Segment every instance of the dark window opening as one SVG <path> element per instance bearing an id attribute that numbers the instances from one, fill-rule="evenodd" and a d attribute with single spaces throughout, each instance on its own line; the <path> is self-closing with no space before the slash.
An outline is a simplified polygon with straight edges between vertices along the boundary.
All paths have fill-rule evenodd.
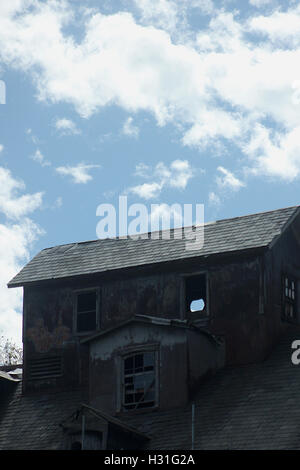
<path id="1" fill-rule="evenodd" d="M 48 356 L 43 358 L 32 359 L 29 363 L 29 379 L 34 380 L 45 379 L 58 377 L 62 375 L 62 356 Z"/>
<path id="2" fill-rule="evenodd" d="M 292 320 L 296 319 L 296 281 L 287 276 L 284 276 L 283 281 L 283 318 L 288 321 L 292 321 Z"/>
<path id="3" fill-rule="evenodd" d="M 124 358 L 123 363 L 123 408 L 127 410 L 154 407 L 156 400 L 156 387 L 155 364 L 155 351 L 133 354 Z"/>
<path id="4" fill-rule="evenodd" d="M 97 291 L 89 291 L 91 292 L 77 293 L 77 332 L 87 332 L 95 330 L 97 326 Z"/>
<path id="5" fill-rule="evenodd" d="M 185 297 L 186 311 L 194 313 L 195 312 L 207 312 L 207 307 L 206 309 L 207 304 L 206 285 L 206 274 L 200 274 L 198 275 L 190 276 L 185 279 Z"/>

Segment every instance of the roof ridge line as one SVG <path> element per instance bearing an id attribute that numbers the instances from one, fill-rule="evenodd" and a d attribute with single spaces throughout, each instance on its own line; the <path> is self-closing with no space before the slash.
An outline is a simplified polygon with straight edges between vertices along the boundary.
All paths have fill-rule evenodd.
<path id="1" fill-rule="evenodd" d="M 247 214 L 239 216 L 231 217 L 204 222 L 204 226 L 210 225 L 231 220 L 243 219 L 248 217 L 257 216 L 263 214 L 267 214 L 280 211 L 291 209 L 295 209 L 295 212 L 300 206 L 299 204 L 295 206 L 291 206 L 270 210 Z M 78 242 L 71 242 L 63 244 L 56 245 L 44 248 L 41 251 L 51 250 L 55 248 L 62 247 L 70 245 L 70 247 L 77 245 L 81 245 L 91 243 L 95 243 L 106 240 L 110 240 L 114 241 L 119 240 L 127 240 L 131 237 L 128 233 L 126 236 L 117 236 L 112 238 L 96 239 L 86 240 Z M 131 234 L 133 236 L 137 236 L 141 237 L 146 235 L 150 235 L 159 233 L 160 234 L 168 232 L 168 231 L 173 232 L 176 230 L 191 229 L 195 228 L 202 224 L 195 224 L 179 227 L 173 227 L 168 229 L 151 231 L 141 233 L 137 234 Z"/>

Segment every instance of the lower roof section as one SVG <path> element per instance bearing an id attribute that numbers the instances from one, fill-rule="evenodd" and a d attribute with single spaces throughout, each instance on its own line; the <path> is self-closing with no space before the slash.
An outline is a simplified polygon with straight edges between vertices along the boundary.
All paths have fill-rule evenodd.
<path id="1" fill-rule="evenodd" d="M 223 369 L 200 385 L 199 391 L 194 400 L 195 406 L 195 449 L 300 449 L 300 367 L 293 364 L 291 360 L 291 345 L 294 340 L 300 339 L 300 327 L 290 326 L 272 353 L 264 362 L 238 367 Z M 0 412 L 0 449 L 53 449 L 62 448 L 63 432 L 60 424 L 85 402 L 87 397 L 80 391 L 33 394 L 22 397 L 20 384 L 15 384 L 13 391 L 1 401 Z M 158 411 L 134 415 L 123 416 L 122 420 L 126 425 L 151 438 L 142 445 L 148 449 L 191 449 L 192 423 L 192 401 L 186 407 L 162 412 Z M 173 389 L 169 393 L 177 393 Z"/>

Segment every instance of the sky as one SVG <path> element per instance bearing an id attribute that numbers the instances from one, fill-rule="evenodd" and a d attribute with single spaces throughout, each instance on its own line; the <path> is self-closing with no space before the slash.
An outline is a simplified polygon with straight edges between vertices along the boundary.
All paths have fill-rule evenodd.
<path id="1" fill-rule="evenodd" d="M 205 221 L 227 218 L 299 204 L 300 152 L 300 2 L 289 0 L 58 0 L 0 0 L 0 333 L 20 345 L 22 317 L 22 289 L 7 289 L 6 283 L 41 249 L 59 244 L 96 239 L 97 207 L 101 204 L 111 204 L 118 209 L 119 196 L 127 196 L 128 204 L 143 203 L 149 209 L 156 203 L 163 214 L 171 204 L 204 204 Z"/>

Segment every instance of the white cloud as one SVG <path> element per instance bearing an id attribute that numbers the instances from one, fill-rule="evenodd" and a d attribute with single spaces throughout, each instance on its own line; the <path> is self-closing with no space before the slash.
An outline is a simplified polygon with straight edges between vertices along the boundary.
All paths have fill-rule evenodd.
<path id="1" fill-rule="evenodd" d="M 202 13 L 206 14 L 210 14 L 214 13 L 215 10 L 216 12 L 216 8 L 213 1 L 211 0 L 185 0 L 185 3 L 187 6 L 192 5 L 190 6 L 196 9 L 199 9 Z"/>
<path id="2" fill-rule="evenodd" d="M 132 117 L 128 117 L 124 123 L 122 130 L 123 134 L 128 136 L 131 137 L 137 138 L 139 134 L 139 128 L 133 124 L 133 119 Z"/>
<path id="3" fill-rule="evenodd" d="M 194 173 L 188 161 L 186 160 L 176 160 L 171 163 L 170 167 L 171 173 L 167 176 L 170 178 L 168 182 L 170 186 L 179 189 L 185 189 L 187 185 L 189 180 L 193 177 Z"/>
<path id="4" fill-rule="evenodd" d="M 19 271 L 24 263 L 29 260 L 29 250 L 34 240 L 44 232 L 31 220 L 26 216 L 41 206 L 42 200 L 42 193 L 28 194 L 18 194 L 25 189 L 24 183 L 15 179 L 9 170 L 0 166 L 0 211 L 6 218 L 0 225 L 0 294 L 1 298 L 0 311 L 0 334 L 20 345 L 21 343 L 22 321 L 22 290 L 18 289 L 8 290 L 6 284 Z"/>
<path id="5" fill-rule="evenodd" d="M 188 12 L 196 9 L 201 13 L 205 15 L 213 13 L 214 9 L 214 5 L 212 0 L 134 0 L 135 5 L 140 13 L 140 19 L 143 24 L 148 26 L 150 25 L 167 31 L 175 38 L 181 38 L 188 28 Z"/>
<path id="6" fill-rule="evenodd" d="M 0 146 L 0 153 L 3 151 L 4 147 L 1 143 Z"/>
<path id="7" fill-rule="evenodd" d="M 162 162 L 159 162 L 152 171 L 150 167 L 142 163 L 137 165 L 135 175 L 145 178 L 154 179 L 154 181 L 129 188 L 129 191 L 145 199 L 149 199 L 158 197 L 164 187 L 170 187 L 182 190 L 186 188 L 188 182 L 194 175 L 194 171 L 187 160 L 174 160 L 169 166 L 169 167 Z"/>
<path id="8" fill-rule="evenodd" d="M 81 132 L 77 127 L 75 123 L 71 120 L 66 118 L 59 118 L 61 119 L 56 119 L 55 124 L 55 128 L 63 135 L 73 135 L 80 134 Z"/>
<path id="9" fill-rule="evenodd" d="M 136 194 L 140 197 L 145 199 L 149 199 L 156 198 L 159 194 L 163 186 L 161 183 L 158 183 L 155 182 L 151 183 L 146 183 L 130 188 L 130 191 L 135 194 Z"/>
<path id="10" fill-rule="evenodd" d="M 221 200 L 219 196 L 213 191 L 209 193 L 209 203 L 210 205 L 219 206 L 221 204 Z"/>
<path id="11" fill-rule="evenodd" d="M 180 20 L 179 15 L 180 13 L 176 1 L 170 0 L 134 0 L 136 6 L 140 11 L 143 22 L 148 25 L 150 24 L 154 25 L 159 28 L 166 30 L 174 31 L 177 25 Z"/>
<path id="12" fill-rule="evenodd" d="M 213 111 L 203 111 L 199 117 L 198 122 L 191 127 L 183 136 L 182 141 L 184 145 L 193 146 L 198 146 L 203 147 L 207 145 L 215 139 L 222 136 L 229 140 L 238 137 L 242 132 L 243 121 L 232 113 L 227 112 L 220 110 L 215 110 Z"/>
<path id="13" fill-rule="evenodd" d="M 73 105 L 80 115 L 87 118 L 105 106 L 116 105 L 131 113 L 142 110 L 152 113 L 160 126 L 170 122 L 183 129 L 182 141 L 184 145 L 210 146 L 219 141 L 233 143 L 242 151 L 255 139 L 255 124 L 263 125 L 269 119 L 269 132 L 273 125 L 281 128 L 283 141 L 298 128 L 300 111 L 299 86 L 300 81 L 299 62 L 300 35 L 299 28 L 299 5 L 282 12 L 275 8 L 268 14 L 254 13 L 251 18 L 244 19 L 235 12 L 212 10 L 213 3 L 193 0 L 191 6 L 209 10 L 212 15 L 207 27 L 202 27 L 194 42 L 195 32 L 186 31 L 189 3 L 172 0 L 142 0 L 137 5 L 140 12 L 140 23 L 128 11 L 105 15 L 92 10 L 84 17 L 82 40 L 77 42 L 67 33 L 65 27 L 73 21 L 72 9 L 66 1 L 39 2 L 22 0 L 13 2 L 11 7 L 1 7 L 0 24 L 0 57 L 4 63 L 31 74 L 38 90 L 39 99 L 57 103 L 68 103 Z M 298 175 L 299 161 L 295 158 L 286 165 L 296 165 Z M 188 33 L 174 37 L 174 28 Z M 257 158 L 249 158 L 255 170 Z M 244 152 L 245 160 L 250 153 Z"/>
<path id="14" fill-rule="evenodd" d="M 7 289 L 7 282 L 16 275 L 30 256 L 29 250 L 33 242 L 42 232 L 37 225 L 33 223 L 30 219 L 26 219 L 21 222 L 14 224 L 0 224 L 0 294 L 1 298 L 0 311 L 0 336 L 3 334 L 6 338 L 11 339 L 18 344 L 21 345 L 22 325 L 22 289 Z"/>
<path id="15" fill-rule="evenodd" d="M 47 160 L 46 160 L 44 156 L 40 151 L 38 148 L 34 154 L 30 156 L 30 158 L 38 163 L 42 166 L 49 166 L 52 164 Z"/>
<path id="16" fill-rule="evenodd" d="M 32 212 L 41 206 L 43 193 L 39 192 L 34 194 L 27 194 L 19 195 L 19 191 L 25 189 L 24 183 L 13 178 L 10 171 L 0 166 L 0 211 L 6 215 L 9 219 L 17 219 L 26 215 Z"/>
<path id="17" fill-rule="evenodd" d="M 238 179 L 233 173 L 221 166 L 220 165 L 217 169 L 221 174 L 221 176 L 217 176 L 216 180 L 217 184 L 220 188 L 226 188 L 235 191 L 239 190 L 241 187 L 245 186 L 245 183 Z"/>
<path id="18" fill-rule="evenodd" d="M 64 101 L 73 104 L 81 115 L 87 117 L 94 113 L 101 107 L 114 103 L 128 110 L 146 110 L 152 112 L 161 124 L 171 118 L 174 112 L 185 113 L 193 103 L 193 109 L 200 106 L 205 97 L 205 93 L 201 67 L 201 60 L 197 53 L 190 48 L 172 44 L 168 34 L 152 27 L 143 27 L 137 24 L 131 14 L 124 12 L 109 16 L 94 14 L 86 24 L 86 34 L 82 43 L 76 44 L 68 37 L 63 35 L 62 28 L 71 16 L 64 7 L 65 3 L 52 2 L 38 5 L 33 11 L 29 10 L 16 18 L 0 18 L 0 55 L 3 61 L 11 65 L 33 73 L 39 93 L 39 98 L 56 102 Z M 40 72 L 36 71 L 37 66 Z"/>
<path id="19" fill-rule="evenodd" d="M 209 205 L 214 207 L 217 209 L 221 206 L 222 202 L 227 198 L 234 192 L 238 192 L 241 188 L 246 186 L 245 182 L 242 181 L 235 175 L 229 170 L 221 166 L 217 167 L 218 174 L 215 179 L 216 186 L 217 186 L 216 190 L 209 192 L 208 197 L 208 201 Z"/>
<path id="20" fill-rule="evenodd" d="M 298 46 L 300 42 L 300 7 L 299 5 L 295 8 L 291 8 L 286 11 L 280 11 L 276 10 L 270 15 L 262 15 L 254 17 L 249 20 L 249 27 L 251 31 L 258 32 L 265 36 L 268 36 L 270 40 L 274 43 L 278 42 L 282 44 L 285 44 L 290 47 Z"/>
<path id="21" fill-rule="evenodd" d="M 85 184 L 89 181 L 93 179 L 89 172 L 93 169 L 96 168 L 100 168 L 100 165 L 93 165 L 81 163 L 77 164 L 79 165 L 73 166 L 65 166 L 57 167 L 56 170 L 58 173 L 64 176 L 70 176 L 72 179 L 73 183 L 80 184 Z"/>
<path id="22" fill-rule="evenodd" d="M 154 225 L 156 221 L 163 220 L 167 222 L 166 225 L 161 228 L 165 229 L 169 229 L 172 225 L 175 227 L 182 227 L 184 224 L 184 214 L 182 213 L 182 209 L 180 205 L 175 204 L 171 205 L 166 204 L 153 204 L 151 208 L 151 213 L 150 222 Z M 173 218 L 173 224 L 171 223 Z"/>
<path id="23" fill-rule="evenodd" d="M 256 8 L 264 7 L 266 5 L 272 4 L 273 0 L 249 0 L 249 3 L 253 6 L 258 7 Z"/>
<path id="24" fill-rule="evenodd" d="M 300 176 L 300 142 L 299 138 L 300 132 L 300 126 L 296 127 L 289 132 L 285 133 L 276 132 L 272 132 L 264 126 L 257 124 L 255 128 L 250 142 L 245 146 L 244 151 L 254 160 L 255 164 L 252 173 L 259 175 L 266 175 L 275 178 L 287 181 L 292 181 Z"/>
<path id="25" fill-rule="evenodd" d="M 143 178 L 146 178 L 150 176 L 151 167 L 143 163 L 140 163 L 136 165 L 135 173 L 134 174 Z"/>

